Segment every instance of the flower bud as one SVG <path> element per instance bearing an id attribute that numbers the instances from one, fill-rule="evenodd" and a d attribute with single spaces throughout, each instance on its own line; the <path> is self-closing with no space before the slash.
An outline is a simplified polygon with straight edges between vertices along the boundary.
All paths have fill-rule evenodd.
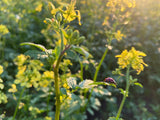
<path id="1" fill-rule="evenodd" d="M 71 36 L 72 32 L 73 32 L 72 29 L 68 29 L 67 31 L 67 35 L 70 36 Z"/>
<path id="2" fill-rule="evenodd" d="M 86 37 L 82 36 L 78 38 L 78 42 L 80 43 L 84 41 L 86 39 L 84 38 Z"/>
<path id="3" fill-rule="evenodd" d="M 80 31 L 76 30 L 73 32 L 72 39 L 77 39 L 79 36 L 79 32 Z"/>
<path id="4" fill-rule="evenodd" d="M 57 19 L 60 23 L 62 21 L 62 17 L 61 13 L 58 13 L 57 15 Z"/>

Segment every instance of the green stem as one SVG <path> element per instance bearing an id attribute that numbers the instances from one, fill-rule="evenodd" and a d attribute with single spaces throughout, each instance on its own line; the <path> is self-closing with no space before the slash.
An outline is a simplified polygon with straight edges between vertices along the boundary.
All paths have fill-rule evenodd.
<path id="1" fill-rule="evenodd" d="M 81 77 L 81 81 L 83 81 L 83 64 L 79 59 L 80 65 L 80 69 L 81 69 L 80 73 Z"/>
<path id="2" fill-rule="evenodd" d="M 21 92 L 18 100 L 17 106 L 16 106 L 14 114 L 12 120 L 16 120 L 15 119 L 18 109 L 21 99 L 25 89 L 25 87 L 24 87 Z"/>
<path id="3" fill-rule="evenodd" d="M 49 87 L 49 95 L 47 97 L 47 116 L 49 113 L 49 105 L 51 94 L 50 95 L 51 89 L 51 84 Z"/>
<path id="4" fill-rule="evenodd" d="M 129 90 L 129 85 L 130 87 L 129 80 L 130 66 L 127 67 L 126 76 L 126 87 L 125 94 L 123 94 L 123 98 L 120 105 L 116 118 L 116 120 L 120 119 L 119 118 L 124 104 L 127 96 L 128 96 Z"/>
<path id="5" fill-rule="evenodd" d="M 109 48 L 107 47 L 101 59 L 99 64 L 98 65 L 96 69 L 96 72 L 95 72 L 93 81 L 96 82 L 98 74 L 98 73 L 103 62 L 108 52 Z M 88 103 L 89 103 L 91 97 L 93 92 L 93 88 L 92 88 L 88 98 L 88 100 L 84 108 L 86 108 Z M 110 38 L 108 45 L 109 47 L 111 45 L 111 41 L 112 41 Z"/>
<path id="6" fill-rule="evenodd" d="M 58 77 L 59 65 L 64 54 L 66 50 L 70 48 L 70 45 L 66 46 L 65 48 L 61 53 L 58 59 L 55 67 L 54 68 L 54 72 L 55 86 L 56 100 L 56 109 L 55 120 L 59 120 L 60 112 L 60 93 L 59 82 Z"/>
<path id="7" fill-rule="evenodd" d="M 63 34 L 62 29 L 60 29 L 61 41 L 61 53 L 63 50 L 64 45 L 63 40 Z"/>
<path id="8" fill-rule="evenodd" d="M 101 59 L 99 64 L 98 65 L 96 69 L 96 71 L 94 75 L 94 80 L 93 78 L 94 82 L 96 82 L 98 74 L 98 73 L 103 62 L 108 52 L 109 48 L 107 47 Z M 110 39 L 108 46 L 112 45 L 111 44 L 111 41 Z"/>
<path id="9" fill-rule="evenodd" d="M 58 67 L 54 69 L 54 75 L 55 81 L 55 85 L 56 99 L 56 109 L 55 120 L 59 120 L 60 112 L 60 91 L 58 79 Z"/>

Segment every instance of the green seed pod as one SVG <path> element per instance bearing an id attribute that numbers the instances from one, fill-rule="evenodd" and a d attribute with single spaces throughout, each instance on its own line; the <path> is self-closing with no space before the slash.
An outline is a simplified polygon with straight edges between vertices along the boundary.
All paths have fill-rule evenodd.
<path id="1" fill-rule="evenodd" d="M 84 41 L 86 39 L 84 38 L 86 37 L 82 36 L 78 38 L 78 43 L 80 43 Z"/>
<path id="2" fill-rule="evenodd" d="M 58 13 L 57 15 L 57 19 L 60 23 L 62 21 L 62 17 L 61 13 Z"/>
<path id="3" fill-rule="evenodd" d="M 68 29 L 67 31 L 67 35 L 70 36 L 71 36 L 72 32 L 73 32 L 72 29 Z"/>
<path id="4" fill-rule="evenodd" d="M 77 39 L 79 36 L 79 32 L 80 31 L 76 30 L 73 32 L 72 39 Z"/>

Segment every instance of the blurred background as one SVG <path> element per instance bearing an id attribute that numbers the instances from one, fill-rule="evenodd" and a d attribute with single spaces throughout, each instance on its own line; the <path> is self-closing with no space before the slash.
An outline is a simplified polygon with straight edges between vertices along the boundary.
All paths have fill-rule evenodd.
<path id="1" fill-rule="evenodd" d="M 97 79 L 99 81 L 103 81 L 105 77 L 113 77 L 117 82 L 119 87 L 125 88 L 125 81 L 117 76 L 112 74 L 112 71 L 117 67 L 117 60 L 114 55 L 120 54 L 125 48 L 129 50 L 133 46 L 138 50 L 148 54 L 144 61 L 149 65 L 138 77 L 138 81 L 143 85 L 143 88 L 136 86 L 130 88 L 130 93 L 127 99 L 121 116 L 126 120 L 160 120 L 160 46 L 160 0 L 136 0 L 131 2 L 131 4 L 124 0 L 77 0 L 76 5 L 76 9 L 80 10 L 82 26 L 79 26 L 77 20 L 71 22 L 70 26 L 80 31 L 80 34 L 85 36 L 86 40 L 82 43 L 93 56 L 92 61 L 91 60 L 85 63 L 84 76 L 85 79 L 93 79 L 95 70 L 95 66 L 100 60 L 105 50 L 108 38 L 110 34 L 115 33 L 119 30 L 123 33 L 122 40 L 118 40 L 118 38 L 113 38 L 112 45 L 112 49 L 110 50 L 103 63 Z M 4 72 L 1 76 L 4 81 L 5 89 L 2 91 L 7 94 L 10 100 L 10 94 L 6 91 L 9 89 L 10 85 L 15 78 L 16 70 L 13 60 L 17 55 L 22 54 L 29 48 L 25 47 L 21 47 L 19 44 L 27 41 L 42 44 L 48 49 L 54 47 L 53 39 L 55 38 L 55 33 L 48 31 L 47 25 L 43 22 L 46 17 L 50 18 L 53 16 L 49 13 L 47 0 L 0 0 L 0 5 L 0 63 L 4 68 Z M 101 96 L 99 98 L 101 105 L 98 110 L 94 110 L 93 114 L 86 112 L 88 120 L 104 120 L 111 116 L 115 116 L 122 97 L 121 93 L 112 87 L 107 88 L 113 95 L 106 97 Z M 0 114 L 6 111 L 6 117 L 13 114 L 9 112 L 14 103 L 0 104 Z M 79 64 L 72 60 L 75 64 L 70 68 L 73 73 L 80 69 Z M 56 7 L 57 1 L 52 1 L 50 0 Z M 70 2 L 67 0 L 59 0 L 62 2 Z M 137 77 L 135 73 L 133 76 Z"/>

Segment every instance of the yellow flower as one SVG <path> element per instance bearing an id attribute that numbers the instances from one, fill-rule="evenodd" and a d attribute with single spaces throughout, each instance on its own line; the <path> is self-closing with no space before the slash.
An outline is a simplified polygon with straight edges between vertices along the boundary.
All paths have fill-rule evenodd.
<path id="1" fill-rule="evenodd" d="M 34 9 L 39 12 L 42 10 L 42 4 L 40 4 Z"/>
<path id="2" fill-rule="evenodd" d="M 12 92 L 13 93 L 17 92 L 17 89 L 15 84 L 10 85 L 13 87 L 9 89 L 8 92 Z"/>
<path id="3" fill-rule="evenodd" d="M 80 25 L 81 25 L 80 21 L 81 17 L 80 13 L 77 9 L 76 11 L 75 8 L 76 1 L 72 1 L 70 5 L 66 7 L 66 9 L 63 14 L 63 17 L 69 22 L 70 22 L 76 19 L 77 18 L 78 18 L 79 24 Z M 78 15 L 76 13 L 77 11 Z"/>
<path id="4" fill-rule="evenodd" d="M 19 66 L 23 65 L 24 63 L 28 58 L 29 57 L 22 54 L 18 56 L 17 57 L 15 60 L 15 61 L 18 65 Z"/>
<path id="5" fill-rule="evenodd" d="M 0 36 L 1 34 L 4 35 L 8 33 L 9 33 L 9 32 L 8 28 L 4 25 L 0 25 Z"/>
<path id="6" fill-rule="evenodd" d="M 54 77 L 54 72 L 52 71 L 46 71 L 44 72 L 42 77 L 44 78 L 53 79 Z"/>
<path id="7" fill-rule="evenodd" d="M 46 25 L 47 21 L 46 20 L 43 21 Z"/>
<path id="8" fill-rule="evenodd" d="M 18 109 L 21 109 L 24 105 L 24 103 L 20 102 Z"/>
<path id="9" fill-rule="evenodd" d="M 121 38 L 126 36 L 120 32 L 122 31 L 118 30 L 116 34 L 115 32 L 115 38 L 119 41 L 123 39 Z"/>
<path id="10" fill-rule="evenodd" d="M 133 46 L 132 49 L 130 51 L 124 50 L 121 54 L 116 56 L 117 58 L 118 56 L 118 62 L 119 66 L 123 69 L 129 66 L 130 65 L 133 69 L 137 71 L 137 74 L 141 74 L 139 73 L 144 70 L 144 66 L 148 66 L 149 65 L 145 64 L 142 58 L 146 56 L 146 54 L 140 51 L 135 50 L 135 49 Z"/>

